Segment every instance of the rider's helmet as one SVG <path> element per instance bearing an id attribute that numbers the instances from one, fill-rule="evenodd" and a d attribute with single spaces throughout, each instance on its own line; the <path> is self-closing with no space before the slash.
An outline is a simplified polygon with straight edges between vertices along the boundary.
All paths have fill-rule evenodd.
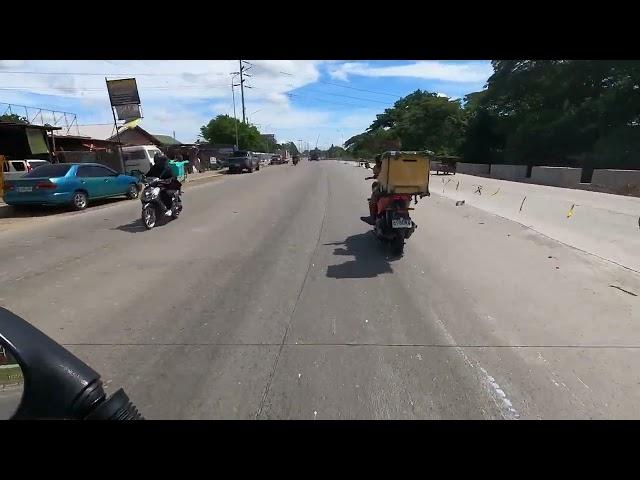
<path id="1" fill-rule="evenodd" d="M 160 152 L 155 154 L 154 159 L 154 165 L 164 166 L 167 162 L 168 160 L 167 156 Z"/>

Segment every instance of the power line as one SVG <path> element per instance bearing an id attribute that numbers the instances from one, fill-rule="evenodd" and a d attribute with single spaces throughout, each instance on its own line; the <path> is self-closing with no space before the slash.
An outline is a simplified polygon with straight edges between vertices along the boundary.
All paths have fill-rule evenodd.
<path id="1" fill-rule="evenodd" d="M 334 83 L 321 80 L 317 80 L 318 82 L 336 86 L 349 89 L 366 92 L 376 94 L 389 96 L 397 98 L 403 98 L 403 97 L 399 95 L 386 93 L 382 92 L 378 92 L 370 90 L 353 87 L 344 85 L 336 84 Z"/>
<path id="2" fill-rule="evenodd" d="M 322 102 L 329 103 L 346 106 L 357 107 L 365 107 L 367 105 L 332 101 L 320 98 L 313 96 L 299 94 L 299 93 L 284 92 L 281 94 L 291 97 L 295 96 L 296 97 L 312 99 Z M 264 89 L 264 87 L 258 87 L 254 86 L 250 88 L 257 89 Z M 350 97 L 348 98 L 361 99 L 356 97 Z M 324 92 L 318 92 L 320 93 L 327 94 Z M 366 100 L 365 98 L 361 100 Z"/>
<path id="3" fill-rule="evenodd" d="M 396 98 L 403 98 L 401 95 L 393 94 L 386 92 L 382 92 L 364 89 L 339 84 L 318 79 L 317 82 L 335 86 L 343 88 L 365 92 L 370 93 L 381 95 L 390 96 Z M 294 77 L 295 75 L 289 72 L 279 71 L 278 73 L 289 76 Z M 254 65 L 257 67 L 264 69 L 264 70 L 272 72 L 273 71 L 261 65 Z"/>
<path id="4" fill-rule="evenodd" d="M 351 103 L 337 102 L 323 99 L 315 97 L 310 97 L 307 95 L 303 95 L 291 93 L 285 93 L 285 95 L 289 96 L 293 96 L 303 98 L 307 98 L 322 102 L 335 104 L 338 105 L 357 107 L 363 107 L 363 105 L 359 104 L 361 105 Z"/>
<path id="5" fill-rule="evenodd" d="M 31 85 L 33 86 L 6 86 L 0 87 L 0 90 L 21 90 L 38 89 L 36 90 L 44 89 L 56 91 L 69 91 L 73 92 L 92 91 L 106 91 L 106 88 L 90 87 L 82 87 L 78 88 L 74 87 L 54 87 L 45 85 L 41 86 Z M 144 86 L 140 87 L 141 90 L 145 90 L 149 89 L 160 90 L 186 89 L 195 88 L 220 87 L 226 87 L 229 85 L 220 83 L 221 84 L 213 84 L 191 85 L 187 84 L 183 85 L 151 86 Z"/>
<path id="6" fill-rule="evenodd" d="M 353 99 L 360 100 L 389 105 L 389 102 L 382 101 L 371 99 L 360 97 L 356 97 L 352 96 L 333 93 L 314 90 L 311 90 L 312 93 L 317 93 L 321 94 L 341 97 Z"/>
<path id="7" fill-rule="evenodd" d="M 181 76 L 185 73 L 127 73 L 103 73 L 81 72 L 52 72 L 30 71 L 14 71 L 0 70 L 0 74 L 19 74 L 42 75 L 67 75 L 90 76 L 98 76 L 102 77 L 107 76 L 109 77 L 114 76 Z M 203 72 L 202 75 L 227 75 L 227 73 L 217 72 Z"/>

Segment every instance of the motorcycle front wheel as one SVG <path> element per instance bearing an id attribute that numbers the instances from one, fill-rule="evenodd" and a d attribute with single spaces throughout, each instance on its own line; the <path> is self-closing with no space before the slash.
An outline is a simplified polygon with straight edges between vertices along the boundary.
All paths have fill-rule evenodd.
<path id="1" fill-rule="evenodd" d="M 142 220 L 145 227 L 149 230 L 153 228 L 156 224 L 157 218 L 156 213 L 156 209 L 150 204 L 148 204 L 143 207 L 142 214 Z"/>

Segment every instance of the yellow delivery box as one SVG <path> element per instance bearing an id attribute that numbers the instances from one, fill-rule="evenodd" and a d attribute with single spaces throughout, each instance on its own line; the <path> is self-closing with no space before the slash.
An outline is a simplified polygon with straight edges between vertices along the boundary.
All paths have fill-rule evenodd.
<path id="1" fill-rule="evenodd" d="M 426 151 L 389 151 L 382 154 L 381 159 L 381 169 L 377 179 L 381 191 L 388 194 L 404 194 L 429 196 L 429 184 L 430 162 L 434 152 Z"/>

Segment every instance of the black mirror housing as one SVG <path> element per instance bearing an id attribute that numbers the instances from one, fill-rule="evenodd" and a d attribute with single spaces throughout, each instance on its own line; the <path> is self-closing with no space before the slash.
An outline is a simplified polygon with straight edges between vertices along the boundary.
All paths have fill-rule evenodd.
<path id="1" fill-rule="evenodd" d="M 21 403 L 12 419 L 29 419 L 40 418 L 73 419 L 84 418 L 98 405 L 104 401 L 106 395 L 103 389 L 99 374 L 67 350 L 23 319 L 0 306 L 0 339 L 21 366 L 24 382 L 24 390 Z"/>

